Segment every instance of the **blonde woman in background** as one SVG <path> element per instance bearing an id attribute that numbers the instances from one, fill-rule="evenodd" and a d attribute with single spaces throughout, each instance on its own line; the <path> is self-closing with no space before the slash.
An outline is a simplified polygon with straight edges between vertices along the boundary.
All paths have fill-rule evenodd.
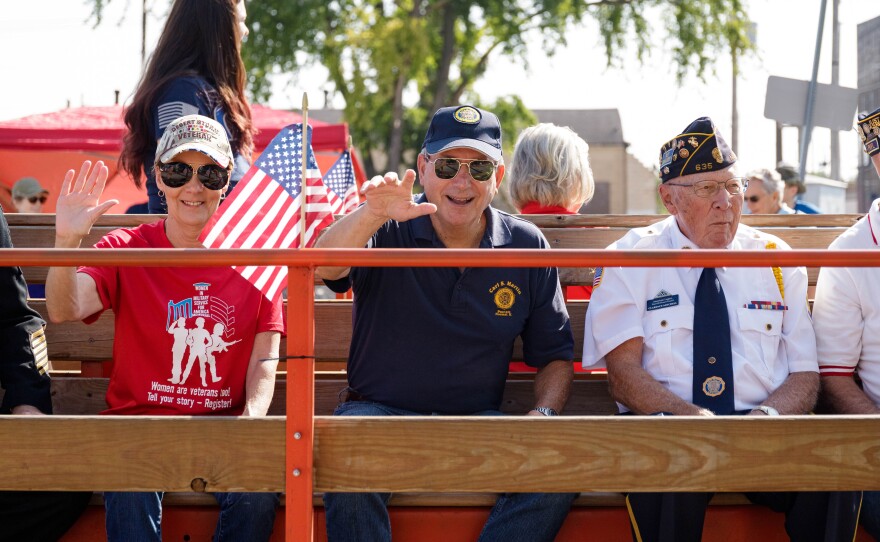
<path id="1" fill-rule="evenodd" d="M 571 129 L 548 123 L 541 123 L 523 130 L 518 138 L 508 172 L 509 188 L 514 204 L 521 214 L 575 214 L 592 199 L 595 189 L 594 180 L 588 157 L 589 145 Z M 566 299 L 589 299 L 593 286 L 568 286 L 566 290 Z"/>

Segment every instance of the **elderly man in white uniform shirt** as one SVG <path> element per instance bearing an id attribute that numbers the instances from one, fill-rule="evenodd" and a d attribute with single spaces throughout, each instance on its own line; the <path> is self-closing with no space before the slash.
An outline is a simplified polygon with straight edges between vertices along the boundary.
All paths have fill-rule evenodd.
<path id="1" fill-rule="evenodd" d="M 806 414 L 814 407 L 820 385 L 814 335 L 806 303 L 807 274 L 804 268 L 614 268 L 598 269 L 585 327 L 584 366 L 607 365 L 610 390 L 622 413 L 676 415 L 751 415 Z M 649 227 L 634 229 L 609 249 L 676 249 L 776 250 L 789 248 L 782 240 L 739 223 L 747 182 L 735 169 L 736 157 L 708 117 L 701 117 L 661 148 L 659 196 L 672 216 Z M 786 529 L 792 541 L 853 540 L 860 494 L 796 493 L 748 494 L 749 499 L 786 514 Z M 709 494 L 636 493 L 627 495 L 634 540 L 648 542 L 700 542 Z"/>
<path id="2" fill-rule="evenodd" d="M 815 298 L 813 314 L 823 395 L 835 412 L 846 414 L 880 414 L 880 317 L 880 268 L 860 268 L 823 267 L 820 272 Z M 867 215 L 837 238 L 829 247 L 833 250 L 878 249 L 880 238 L 880 198 L 871 203 Z M 857 128 L 876 171 L 880 172 L 880 108 L 869 115 L 860 115 Z M 861 518 L 862 524 L 874 538 L 880 540 L 880 491 L 865 492 Z M 861 383 L 861 388 L 852 377 L 857 369 Z"/>

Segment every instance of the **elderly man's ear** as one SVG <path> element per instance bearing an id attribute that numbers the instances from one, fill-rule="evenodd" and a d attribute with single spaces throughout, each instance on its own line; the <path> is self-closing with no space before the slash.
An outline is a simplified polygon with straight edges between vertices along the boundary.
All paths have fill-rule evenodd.
<path id="1" fill-rule="evenodd" d="M 661 184 L 659 187 L 659 194 L 662 202 L 671 215 L 677 214 L 677 208 L 673 200 L 672 191 L 665 185 Z"/>

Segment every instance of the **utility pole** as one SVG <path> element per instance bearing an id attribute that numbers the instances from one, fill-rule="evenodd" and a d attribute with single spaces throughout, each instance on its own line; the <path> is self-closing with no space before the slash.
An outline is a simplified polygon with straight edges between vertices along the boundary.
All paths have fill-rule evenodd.
<path id="1" fill-rule="evenodd" d="M 147 0 L 142 0 L 142 45 L 141 49 L 142 65 L 142 69 L 146 64 L 146 37 L 147 19 L 148 11 L 147 4 Z"/>
<path id="2" fill-rule="evenodd" d="M 732 46 L 732 103 L 731 112 L 732 116 L 731 123 L 731 129 L 732 133 L 731 142 L 732 148 L 734 152 L 739 152 L 738 139 L 738 111 L 737 104 L 738 100 L 737 96 L 738 64 L 738 54 L 735 46 Z"/>
<path id="3" fill-rule="evenodd" d="M 839 47 L 840 43 L 839 28 L 839 0 L 833 0 L 832 5 L 832 58 L 831 85 L 839 85 L 839 58 L 840 54 Z M 830 177 L 836 180 L 840 180 L 840 149 L 839 132 L 833 128 L 830 132 Z"/>
<path id="4" fill-rule="evenodd" d="M 822 44 L 823 31 L 825 22 L 825 16 L 827 9 L 827 0 L 821 0 L 820 10 L 814 56 L 812 74 L 808 89 L 806 108 L 800 141 L 799 164 L 799 175 L 801 179 L 805 179 L 807 158 L 813 127 L 813 119 L 819 62 Z"/>
<path id="5" fill-rule="evenodd" d="M 738 78 L 739 72 L 738 61 L 737 44 L 731 44 L 732 76 L 731 133 L 731 146 L 735 153 L 739 151 L 738 140 Z M 757 37 L 757 27 L 756 23 L 750 23 L 747 32 L 747 37 L 750 44 L 755 44 Z"/>

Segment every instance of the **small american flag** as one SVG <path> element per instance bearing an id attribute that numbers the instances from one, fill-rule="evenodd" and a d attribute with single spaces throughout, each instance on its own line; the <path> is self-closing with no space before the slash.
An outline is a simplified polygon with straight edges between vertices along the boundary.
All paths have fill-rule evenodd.
<path id="1" fill-rule="evenodd" d="M 324 176 L 324 182 L 328 189 L 330 202 L 334 214 L 346 214 L 357 208 L 358 200 L 357 187 L 354 170 L 349 149 L 345 150 Z"/>
<path id="2" fill-rule="evenodd" d="M 302 124 L 293 124 L 282 129 L 269 144 L 259 158 L 237 185 L 231 196 L 227 198 L 202 231 L 201 239 L 206 248 L 298 248 L 300 241 L 300 229 L 306 227 L 305 246 L 310 247 L 320 231 L 332 222 L 333 218 L 327 189 L 323 183 L 311 147 L 311 127 L 308 127 L 307 145 L 303 145 Z M 287 268 L 282 266 L 234 266 L 233 268 L 263 292 L 272 301 L 280 294 L 286 281 Z M 308 150 L 308 165 L 306 175 L 306 223 L 302 224 L 301 215 L 302 162 L 304 149 Z"/>

